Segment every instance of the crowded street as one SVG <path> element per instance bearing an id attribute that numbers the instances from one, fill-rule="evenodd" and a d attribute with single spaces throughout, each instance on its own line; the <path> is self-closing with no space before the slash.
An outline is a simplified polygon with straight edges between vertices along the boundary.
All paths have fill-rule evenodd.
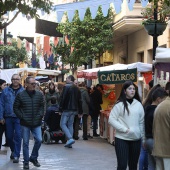
<path id="1" fill-rule="evenodd" d="M 41 148 L 39 152 L 39 161 L 41 165 L 40 167 L 36 167 L 31 163 L 29 163 L 30 167 L 31 170 L 112 170 L 116 169 L 116 158 L 114 146 L 113 146 L 106 141 L 106 140 L 99 137 L 94 138 L 87 141 L 82 140 L 81 136 L 80 134 L 80 139 L 76 141 L 72 148 L 66 148 L 65 149 L 64 144 L 58 143 L 60 144 L 54 144 L 56 143 L 45 145 L 47 144 L 42 144 Z M 18 164 L 13 163 L 10 159 L 10 155 L 11 153 L 9 148 L 7 147 L 3 147 L 1 152 L 0 157 L 0 170 L 18 170 L 23 169 L 23 159 L 22 150 L 21 153 L 20 160 Z M 30 152 L 31 152 L 33 144 L 33 140 L 30 140 L 30 149 L 29 147 Z M 1 153 L 5 150 L 7 150 L 7 153 Z M 80 133 L 82 132 L 81 130 Z"/>

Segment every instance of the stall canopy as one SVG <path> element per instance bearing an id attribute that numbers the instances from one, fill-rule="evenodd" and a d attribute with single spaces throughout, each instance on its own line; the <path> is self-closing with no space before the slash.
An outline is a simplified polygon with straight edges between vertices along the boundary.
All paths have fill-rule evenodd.
<path id="1" fill-rule="evenodd" d="M 11 83 L 11 78 L 13 74 L 21 74 L 21 76 L 23 76 L 24 78 L 24 76 L 29 74 L 30 73 L 34 74 L 35 76 L 38 75 L 50 75 L 57 76 L 62 73 L 60 72 L 62 71 L 52 70 L 43 69 L 31 68 L 15 68 L 13 69 L 6 69 L 0 70 L 0 78 L 5 80 L 7 83 Z"/>
<path id="2" fill-rule="evenodd" d="M 121 74 L 121 70 L 123 75 L 126 71 L 128 74 L 128 70 L 130 73 L 132 70 L 133 74 L 135 74 L 135 70 L 136 68 L 136 72 L 140 73 L 151 72 L 152 70 L 152 64 L 143 63 L 141 62 L 136 62 L 138 63 L 126 64 L 116 64 L 108 66 L 95 68 L 91 69 L 84 70 L 80 71 L 78 71 L 77 76 L 77 78 L 93 79 L 97 79 L 98 78 L 98 74 L 102 73 L 100 72 L 105 72 L 107 73 L 112 71 L 114 74 L 114 72 L 119 70 L 119 74 Z M 135 82 L 135 79 L 134 80 Z"/>

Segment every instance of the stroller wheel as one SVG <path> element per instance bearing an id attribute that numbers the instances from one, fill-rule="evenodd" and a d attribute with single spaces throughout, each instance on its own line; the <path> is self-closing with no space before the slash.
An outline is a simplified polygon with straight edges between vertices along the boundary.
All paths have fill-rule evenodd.
<path id="1" fill-rule="evenodd" d="M 43 141 L 46 145 L 47 144 L 51 143 L 50 137 L 50 133 L 48 131 L 44 131 L 43 137 Z"/>

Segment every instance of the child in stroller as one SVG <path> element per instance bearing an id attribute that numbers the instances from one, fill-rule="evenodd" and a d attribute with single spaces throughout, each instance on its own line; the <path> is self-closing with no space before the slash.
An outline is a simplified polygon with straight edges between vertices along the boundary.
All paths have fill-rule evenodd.
<path id="1" fill-rule="evenodd" d="M 57 144 L 61 139 L 62 143 L 66 143 L 66 140 L 64 132 L 63 133 L 60 127 L 60 122 L 61 116 L 59 112 L 59 107 L 57 103 L 56 105 L 56 97 L 52 97 L 51 100 L 51 104 L 53 104 L 49 107 L 48 107 L 44 118 L 44 122 L 43 126 L 45 126 L 45 129 L 43 133 L 43 142 L 47 144 L 52 143 L 54 140 Z"/>

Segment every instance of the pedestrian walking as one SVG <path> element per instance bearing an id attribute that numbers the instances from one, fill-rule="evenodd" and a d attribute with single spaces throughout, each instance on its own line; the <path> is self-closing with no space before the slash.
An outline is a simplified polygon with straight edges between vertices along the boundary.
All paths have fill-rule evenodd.
<path id="1" fill-rule="evenodd" d="M 147 151 L 145 146 L 141 143 L 141 148 L 139 160 L 139 170 L 149 170 L 147 169 L 151 170 L 151 166 L 150 164 L 148 169 L 148 155 L 149 154 L 148 151 Z M 161 87 L 160 84 L 158 84 L 153 87 L 153 81 L 152 79 L 149 83 L 149 90 L 147 95 L 143 103 L 144 110 L 146 110 L 146 106 L 147 107 L 151 105 L 153 101 L 152 100 L 152 95 L 155 90 L 160 87 Z"/>
<path id="2" fill-rule="evenodd" d="M 154 114 L 153 127 L 153 136 L 154 142 L 152 155 L 155 157 L 156 163 L 156 170 L 169 170 L 170 168 L 170 147 L 169 143 L 170 139 L 170 128 L 169 130 L 170 124 L 170 93 L 169 93 L 167 98 L 161 103 L 159 104 L 155 110 Z M 168 90 L 170 89 L 165 89 Z"/>
<path id="3" fill-rule="evenodd" d="M 25 81 L 26 85 L 26 89 L 17 95 L 17 96 L 14 103 L 14 111 L 17 116 L 20 120 L 22 130 L 23 146 L 23 151 L 24 163 L 23 168 L 25 169 L 29 169 L 29 162 L 32 162 L 36 167 L 40 167 L 40 164 L 37 159 L 38 157 L 38 153 L 41 146 L 42 140 L 41 126 L 43 115 L 44 117 L 44 106 L 45 102 L 44 101 L 43 94 L 39 91 L 35 90 L 36 82 L 35 83 L 35 78 L 31 76 L 28 76 Z M 30 132 L 31 132 L 35 140 L 33 149 L 30 158 L 29 155 L 29 146 Z"/>
<path id="4" fill-rule="evenodd" d="M 6 132 L 5 127 L 5 122 L 3 118 L 2 118 L 0 122 L 0 151 L 1 149 L 1 145 L 4 146 L 8 146 L 7 140 L 7 138 L 5 143 L 6 144 L 2 145 L 2 139 L 4 131 L 5 133 L 5 137 L 6 139 L 6 134 L 5 130 Z M 1 95 L 3 90 L 6 86 L 6 81 L 2 79 L 0 79 L 0 101 L 1 99 Z"/>
<path id="5" fill-rule="evenodd" d="M 137 170 L 137 166 L 140 153 L 141 142 L 141 138 L 142 138 L 144 142 L 144 110 L 139 97 L 136 85 L 131 81 L 126 81 L 123 85 L 120 95 L 115 105 L 111 111 L 109 118 L 109 123 L 116 129 L 115 138 L 115 148 L 117 159 L 117 170 L 126 170 L 128 165 L 129 169 L 130 170 Z"/>
<path id="6" fill-rule="evenodd" d="M 17 95 L 18 94 L 24 90 L 24 89 L 20 83 L 21 78 L 20 77 L 18 74 L 13 74 L 12 78 L 11 79 L 12 82 L 10 86 L 5 88 L 2 92 L 1 96 L 0 105 L 0 119 L 1 121 L 4 117 L 6 128 L 6 130 L 7 140 L 9 144 L 11 151 L 11 153 L 10 158 L 13 159 L 13 163 L 18 163 L 19 161 L 21 146 L 21 139 L 22 141 L 21 135 L 21 131 L 20 120 L 16 117 L 15 112 L 13 109 L 13 104 L 15 99 Z"/>
<path id="7" fill-rule="evenodd" d="M 78 140 L 79 138 L 79 130 L 82 130 L 82 127 L 80 126 L 81 122 L 82 117 L 81 119 L 77 113 L 74 118 L 73 129 L 73 138 L 74 140 Z M 75 78 L 74 83 L 77 87 L 79 87 L 79 83 L 78 80 L 77 81 Z"/>
<path id="8" fill-rule="evenodd" d="M 73 124 L 75 115 L 79 114 L 79 118 L 82 114 L 82 109 L 81 94 L 79 89 L 74 83 L 75 78 L 71 75 L 69 75 L 66 79 L 66 84 L 63 89 L 60 100 L 59 108 L 62 113 L 61 118 L 60 125 L 68 140 L 65 146 L 66 147 L 70 148 L 75 142 L 73 138 Z"/>
<path id="9" fill-rule="evenodd" d="M 82 121 L 83 119 L 83 140 L 88 140 L 87 127 L 87 120 L 89 113 L 90 98 L 85 84 L 84 82 L 83 82 L 79 84 L 79 88 L 81 93 L 82 106 L 83 114 Z"/>
<path id="10" fill-rule="evenodd" d="M 157 106 L 167 97 L 167 93 L 166 92 L 162 87 L 158 87 L 152 92 L 151 90 L 152 95 L 151 96 L 149 95 L 151 97 L 152 101 L 153 102 L 149 105 L 145 107 L 145 137 L 146 135 L 145 149 L 147 150 L 148 154 L 148 162 L 149 162 L 148 166 L 148 170 L 155 170 L 155 160 L 152 154 L 154 140 L 153 139 L 153 126 L 154 112 Z"/>
<path id="11" fill-rule="evenodd" d="M 91 114 L 93 122 L 93 135 L 94 137 L 98 137 L 99 135 L 98 133 L 97 135 L 98 123 L 98 118 L 100 114 L 101 106 L 99 106 L 103 103 L 102 99 L 102 95 L 101 90 L 102 92 L 103 88 L 100 84 L 97 84 L 95 88 L 94 87 L 94 91 L 91 93 L 91 97 L 93 105 L 93 112 Z"/>

